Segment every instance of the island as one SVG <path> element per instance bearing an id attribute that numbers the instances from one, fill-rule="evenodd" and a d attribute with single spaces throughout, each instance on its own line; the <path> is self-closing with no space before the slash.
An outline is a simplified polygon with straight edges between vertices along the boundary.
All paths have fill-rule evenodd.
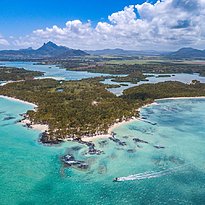
<path id="1" fill-rule="evenodd" d="M 0 81 L 13 81 L 26 80 L 30 80 L 36 78 L 34 77 L 39 77 L 44 75 L 44 73 L 39 71 L 33 71 L 27 70 L 23 68 L 19 68 L 9 67 L 0 66 Z"/>
<path id="2" fill-rule="evenodd" d="M 135 71 L 131 73 L 126 76 L 119 76 L 115 77 L 110 81 L 122 83 L 125 82 L 129 82 L 135 84 L 136 84 L 141 81 L 147 81 L 149 80 L 145 78 L 149 77 L 145 75 L 140 71 Z"/>
<path id="3" fill-rule="evenodd" d="M 84 136 L 89 136 L 91 137 L 97 135 L 106 134 L 109 127 L 115 123 L 132 118 L 133 116 L 137 117 L 136 108 L 140 106 L 138 100 L 137 102 L 124 99 L 118 97 L 106 90 L 106 85 L 100 83 L 95 79 L 89 79 L 78 81 L 57 81 L 53 79 L 39 79 L 35 80 L 29 80 L 22 82 L 18 82 L 7 84 L 1 87 L 0 92 L 1 95 L 12 97 L 22 100 L 34 103 L 38 106 L 36 110 L 27 111 L 26 118 L 35 124 L 45 124 L 49 126 L 49 130 L 41 136 L 41 141 L 44 143 L 58 143 L 63 140 L 72 138 L 73 139 L 80 138 Z"/>
<path id="4" fill-rule="evenodd" d="M 85 71 L 95 73 L 118 74 L 123 74 L 128 75 L 130 74 L 134 76 L 136 71 L 143 73 L 156 74 L 169 74 L 184 73 L 191 74 L 198 73 L 202 76 L 205 76 L 205 64 L 198 64 L 191 61 L 185 62 L 187 61 L 164 61 L 162 57 L 160 61 L 149 61 L 147 58 L 142 61 L 135 58 L 134 62 L 130 65 L 129 60 L 124 60 L 124 58 L 113 62 L 111 57 L 108 59 L 100 57 L 94 57 L 90 56 L 88 57 L 71 59 L 67 60 L 58 59 L 46 60 L 42 61 L 42 64 L 53 65 L 57 65 L 62 68 L 69 70 L 76 71 Z M 137 77 L 142 76 L 140 73 L 138 73 Z"/>
<path id="5" fill-rule="evenodd" d="M 34 110 L 30 110 L 23 116 L 33 124 L 42 124 L 48 126 L 48 130 L 41 135 L 41 142 L 51 144 L 55 144 L 67 140 L 76 140 L 82 143 L 81 139 L 84 137 L 91 137 L 108 134 L 108 129 L 116 123 L 125 122 L 130 120 L 139 116 L 139 108 L 147 104 L 152 103 L 156 99 L 174 97 L 192 97 L 205 96 L 205 85 L 197 81 L 193 81 L 190 85 L 179 82 L 170 81 L 156 84 L 145 84 L 126 89 L 121 96 L 117 96 L 107 90 L 105 85 L 99 82 L 98 78 L 91 78 L 78 81 L 59 81 L 52 79 L 42 79 L 28 80 L 20 82 L 15 82 L 2 86 L 0 90 L 0 95 L 8 96 L 36 104 L 37 108 Z M 93 151 L 93 144 L 88 144 L 91 154 Z"/>

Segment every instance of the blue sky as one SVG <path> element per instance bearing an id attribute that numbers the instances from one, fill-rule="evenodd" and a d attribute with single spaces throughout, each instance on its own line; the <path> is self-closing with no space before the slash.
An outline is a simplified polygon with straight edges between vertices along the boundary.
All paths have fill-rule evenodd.
<path id="1" fill-rule="evenodd" d="M 49 27 L 53 25 L 63 26 L 66 21 L 70 20 L 79 19 L 83 21 L 91 20 L 94 24 L 101 20 L 106 20 L 107 16 L 117 11 L 122 10 L 125 6 L 133 4 L 142 3 L 146 0 L 87 0 L 89 1 L 83 0 L 0 0 L 0 9 L 1 7 L 0 16 L 0 27 L 4 28 L 1 32 L 2 35 L 6 36 L 10 35 L 15 36 L 30 34 L 29 33 L 36 29 L 41 28 Z"/>
<path id="2" fill-rule="evenodd" d="M 14 49 L 31 47 L 36 48 L 40 46 L 45 42 L 52 41 L 60 45 L 78 49 L 93 49 L 116 48 L 139 50 L 175 50 L 184 47 L 192 47 L 205 49 L 205 0 L 111 0 L 19 0 L 0 0 L 0 49 Z"/>

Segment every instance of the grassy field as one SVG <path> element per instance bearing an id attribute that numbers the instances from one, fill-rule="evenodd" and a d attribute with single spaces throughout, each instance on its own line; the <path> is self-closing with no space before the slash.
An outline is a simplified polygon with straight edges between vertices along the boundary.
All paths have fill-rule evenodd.
<path id="1" fill-rule="evenodd" d="M 103 63 L 108 64 L 122 65 L 126 64 L 127 65 L 144 64 L 152 64 L 169 63 L 174 63 L 189 64 L 204 65 L 205 63 L 205 61 L 195 60 L 187 61 L 189 60 L 180 60 L 176 61 L 163 59 L 139 59 L 141 60 L 137 59 L 133 59 L 135 60 L 112 60 L 103 62 Z"/>

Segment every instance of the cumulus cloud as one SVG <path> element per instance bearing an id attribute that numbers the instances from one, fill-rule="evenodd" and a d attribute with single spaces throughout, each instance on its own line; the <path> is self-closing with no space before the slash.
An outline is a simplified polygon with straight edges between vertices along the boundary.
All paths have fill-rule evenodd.
<path id="1" fill-rule="evenodd" d="M 156 49 L 160 50 L 167 49 L 175 49 L 184 46 L 192 46 L 200 48 L 203 48 L 205 40 L 205 0 L 159 0 L 154 4 L 146 2 L 142 4 L 132 5 L 126 7 L 121 11 L 111 14 L 108 18 L 107 22 L 98 22 L 94 28 L 90 21 L 84 23 L 79 20 L 69 21 L 66 24 L 63 28 L 54 25 L 53 27 L 49 28 L 35 30 L 32 34 L 15 40 L 13 44 L 17 46 L 36 46 L 41 44 L 46 41 L 51 40 L 59 44 L 74 48 L 87 49 L 92 49 L 113 48 L 118 47 L 126 49 Z"/>
<path id="2" fill-rule="evenodd" d="M 0 46 L 8 46 L 9 44 L 9 43 L 4 37 L 3 39 L 3 35 L 2 37 L 0 33 Z"/>

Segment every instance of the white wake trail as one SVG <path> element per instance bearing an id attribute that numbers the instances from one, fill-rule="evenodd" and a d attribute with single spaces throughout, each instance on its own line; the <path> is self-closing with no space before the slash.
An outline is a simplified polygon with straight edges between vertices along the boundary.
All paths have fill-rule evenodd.
<path id="1" fill-rule="evenodd" d="M 116 178 L 118 182 L 127 181 L 140 180 L 147 179 L 156 178 L 168 175 L 174 173 L 178 171 L 180 171 L 186 166 L 179 166 L 177 167 L 168 169 L 156 172 L 152 171 L 148 172 L 140 173 L 134 175 L 130 175 L 126 177 L 122 177 Z"/>

